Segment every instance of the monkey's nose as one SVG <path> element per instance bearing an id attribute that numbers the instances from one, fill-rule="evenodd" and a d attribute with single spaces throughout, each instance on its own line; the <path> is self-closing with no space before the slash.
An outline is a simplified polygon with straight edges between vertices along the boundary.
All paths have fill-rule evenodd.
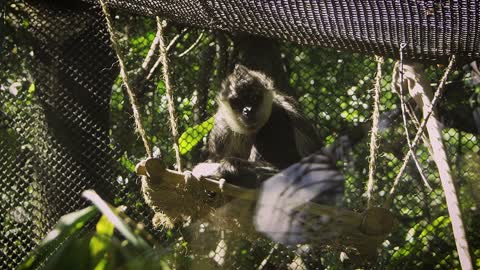
<path id="1" fill-rule="evenodd" d="M 242 111 L 242 113 L 244 116 L 248 116 L 250 115 L 252 111 L 252 107 L 248 106 L 249 107 L 244 107 Z"/>

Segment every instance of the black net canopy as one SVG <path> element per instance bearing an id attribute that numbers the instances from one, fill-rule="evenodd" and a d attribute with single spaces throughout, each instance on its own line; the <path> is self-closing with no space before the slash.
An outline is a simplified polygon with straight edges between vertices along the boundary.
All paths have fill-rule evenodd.
<path id="1" fill-rule="evenodd" d="M 436 59 L 453 54 L 469 57 L 480 57 L 480 2 L 472 0 L 443 1 L 425 0 L 418 1 L 406 0 L 363 0 L 345 1 L 323 0 L 174 0 L 109 0 L 109 6 L 147 15 L 158 15 L 179 22 L 206 28 L 220 29 L 230 32 L 242 32 L 290 41 L 305 45 L 315 45 L 371 54 L 397 56 L 401 43 L 407 44 L 405 53 L 407 57 L 419 59 Z"/>

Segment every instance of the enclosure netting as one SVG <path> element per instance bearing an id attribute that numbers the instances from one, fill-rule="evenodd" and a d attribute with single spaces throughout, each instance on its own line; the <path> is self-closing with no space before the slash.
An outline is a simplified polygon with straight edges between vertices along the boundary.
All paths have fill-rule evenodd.
<path id="1" fill-rule="evenodd" d="M 365 208 L 364 190 L 368 172 L 368 135 L 371 119 L 373 82 L 376 70 L 373 53 L 397 57 L 400 43 L 410 40 L 404 53 L 412 58 L 441 59 L 453 53 L 466 57 L 478 57 L 480 53 L 480 5 L 474 1 L 415 1 L 340 1 L 184 1 L 110 1 L 118 30 L 129 70 L 136 74 L 156 33 L 154 15 L 163 15 L 178 22 L 201 27 L 184 29 L 184 25 L 170 25 L 167 40 L 180 33 L 180 40 L 172 50 L 171 63 L 180 133 L 207 120 L 216 110 L 214 97 L 223 75 L 234 66 L 236 50 L 229 36 L 221 32 L 201 28 L 253 33 L 302 44 L 282 43 L 278 46 L 282 69 L 286 73 L 285 89 L 298 99 L 306 116 L 315 124 L 327 145 L 347 134 L 356 143 L 339 165 L 346 178 L 345 207 L 360 211 Z M 129 217 L 147 225 L 148 230 L 160 239 L 165 234 L 151 225 L 153 213 L 143 200 L 138 177 L 134 173 L 134 164 L 146 156 L 142 144 L 136 134 L 127 95 L 119 77 L 117 62 L 101 10 L 93 1 L 66 3 L 59 1 L 7 1 L 4 7 L 5 25 L 1 24 L 0 105 L 0 268 L 13 269 L 33 250 L 61 216 L 87 205 L 80 192 L 92 188 L 113 205 L 126 205 Z M 374 266 L 380 268 L 450 269 L 459 267 L 452 231 L 437 170 L 424 146 L 416 151 L 433 191 L 429 191 L 423 184 L 415 166 L 410 166 L 399 187 L 391 210 L 399 221 L 398 227 L 382 245 Z M 480 162 L 478 136 L 480 129 L 474 120 L 479 118 L 478 82 L 470 68 L 458 68 L 449 79 L 445 96 L 439 109 L 444 128 L 444 137 L 457 186 L 472 256 L 480 257 L 479 210 Z M 377 205 L 382 203 L 397 173 L 407 148 L 396 94 L 391 91 L 391 74 L 394 60 L 388 58 L 383 67 L 381 110 L 380 158 L 377 164 L 375 196 Z M 143 121 L 152 145 L 158 147 L 168 165 L 175 164 L 164 86 L 156 69 L 151 80 L 141 84 L 137 93 L 144 117 Z M 251 269 L 259 266 L 274 245 L 263 239 L 253 240 L 213 229 L 202 240 L 204 252 L 193 249 L 184 252 L 215 266 L 210 252 L 215 252 L 220 233 L 224 233 L 230 248 L 224 266 L 228 268 Z M 272 252 L 269 262 L 272 269 L 292 266 L 294 251 L 278 248 Z M 314 265 L 342 265 L 336 251 L 326 250 L 311 257 Z M 202 160 L 201 143 L 181 157 L 188 168 Z M 432 82 L 438 82 L 442 66 L 432 65 L 427 69 Z M 189 54 L 179 57 L 201 34 L 200 41 Z M 358 52 L 341 52 L 331 48 L 307 47 L 307 43 Z M 227 63 L 220 63 L 221 54 L 227 54 Z M 169 246 L 174 239 L 163 243 Z"/>

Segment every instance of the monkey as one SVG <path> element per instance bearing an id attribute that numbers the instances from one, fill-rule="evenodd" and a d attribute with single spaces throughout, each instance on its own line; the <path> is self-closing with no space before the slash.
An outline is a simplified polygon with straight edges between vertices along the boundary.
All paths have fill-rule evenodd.
<path id="1" fill-rule="evenodd" d="M 218 109 L 214 117 L 214 126 L 208 137 L 207 149 L 208 153 L 208 160 L 193 167 L 192 175 L 198 178 L 206 177 L 223 178 L 228 183 L 244 187 L 258 189 L 260 196 L 257 202 L 254 219 L 254 225 L 257 230 L 273 240 L 289 245 L 305 244 L 309 240 L 308 227 L 304 226 L 304 212 L 298 212 L 295 206 L 302 206 L 308 201 L 320 203 L 335 204 L 343 198 L 344 178 L 336 168 L 334 159 L 328 152 L 335 152 L 324 148 L 313 124 L 302 115 L 296 100 L 276 89 L 272 80 L 261 72 L 250 69 L 242 65 L 237 65 L 229 76 L 225 79 L 217 96 Z M 297 251 L 296 262 L 309 263 L 309 256 L 314 253 L 309 245 L 303 245 Z"/>
<path id="2" fill-rule="evenodd" d="M 208 137 L 207 149 L 208 153 L 208 160 L 195 166 L 191 174 L 198 178 L 209 176 L 217 178 L 224 178 L 228 182 L 234 184 L 240 184 L 245 187 L 258 187 L 261 180 L 258 175 L 263 172 L 275 173 L 286 168 L 319 149 L 323 146 L 314 127 L 300 112 L 295 99 L 282 93 L 275 88 L 272 80 L 261 72 L 250 69 L 242 65 L 236 65 L 233 71 L 223 82 L 217 97 L 218 109 L 214 117 L 214 126 Z"/>

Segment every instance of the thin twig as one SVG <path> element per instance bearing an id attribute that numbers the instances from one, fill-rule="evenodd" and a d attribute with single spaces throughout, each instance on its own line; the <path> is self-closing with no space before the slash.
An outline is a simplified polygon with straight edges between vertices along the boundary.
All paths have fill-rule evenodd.
<path id="1" fill-rule="evenodd" d="M 180 37 L 181 37 L 187 32 L 188 28 L 186 28 L 184 29 L 172 39 L 166 49 L 167 53 L 169 53 L 172 48 L 176 45 Z M 162 61 L 162 57 L 158 57 L 156 61 L 150 70 L 146 78 L 147 81 L 150 80 L 156 70 Z"/>
<path id="2" fill-rule="evenodd" d="M 367 184 L 367 208 L 371 208 L 372 204 L 372 196 L 374 185 L 375 172 L 376 156 L 378 132 L 379 120 L 379 113 L 380 93 L 381 87 L 382 69 L 382 65 L 384 61 L 383 57 L 376 56 L 377 66 L 377 73 L 375 78 L 374 97 L 374 103 L 373 120 L 370 139 L 370 147 L 369 170 L 369 176 Z"/>
<path id="3" fill-rule="evenodd" d="M 165 39 L 164 29 L 165 29 L 164 25 L 162 21 L 159 17 L 156 17 L 157 23 L 157 27 L 161 33 L 159 37 L 160 45 L 160 54 L 159 58 L 162 62 L 163 78 L 164 80 L 168 105 L 169 118 L 172 135 L 174 149 L 175 151 L 177 168 L 180 173 L 182 170 L 182 164 L 178 142 L 179 135 L 178 131 L 177 120 L 174 101 L 173 96 L 173 87 L 170 79 L 169 62 L 168 54 Z"/>
<path id="4" fill-rule="evenodd" d="M 413 122 L 417 131 L 420 126 L 420 122 L 414 112 L 414 110 L 410 104 L 406 103 L 407 107 L 406 105 L 407 113 L 408 115 Z M 424 143 L 428 150 L 430 155 L 432 156 L 432 147 L 426 135 L 423 132 L 422 137 L 423 143 Z"/>
<path id="5" fill-rule="evenodd" d="M 148 75 L 146 76 L 146 80 L 150 80 L 156 70 L 162 61 L 161 57 L 158 57 L 158 58 L 150 70 Z"/>
<path id="6" fill-rule="evenodd" d="M 104 0 L 99 0 L 104 14 L 106 19 L 107 24 L 107 28 L 109 32 L 111 41 L 112 41 L 112 46 L 114 49 L 119 62 L 120 70 L 120 74 L 127 91 L 131 104 L 136 126 L 136 130 L 139 134 L 143 142 L 148 157 L 152 157 L 152 152 L 148 142 L 145 130 L 141 121 L 141 116 L 137 99 L 135 93 L 131 87 L 130 80 L 128 75 L 126 71 L 125 61 L 121 52 L 120 46 L 118 42 L 119 38 L 113 27 L 113 22 L 110 14 Z"/>
<path id="7" fill-rule="evenodd" d="M 424 174 L 421 166 L 413 150 L 409 132 L 408 127 L 406 113 L 405 97 L 404 86 L 403 88 L 404 82 L 404 71 L 403 50 L 406 46 L 406 43 L 402 43 L 400 47 L 400 83 L 399 87 L 400 93 L 399 93 L 401 105 L 402 117 L 405 134 L 407 140 L 407 144 L 412 151 L 412 158 L 416 166 L 421 178 L 428 190 L 432 190 L 432 189 L 427 180 Z"/>
<path id="8" fill-rule="evenodd" d="M 432 100 L 430 108 L 427 108 L 428 112 L 422 121 L 414 139 L 412 143 L 412 147 L 408 151 L 403 160 L 403 163 L 391 189 L 390 190 L 384 205 L 385 208 L 389 208 L 390 205 L 393 198 L 393 195 L 399 182 L 402 177 L 410 158 L 410 157 L 417 146 L 418 142 L 422 135 L 425 129 L 428 120 L 433 112 L 435 107 L 438 102 L 440 97 L 443 93 L 444 88 L 446 80 L 454 64 L 456 59 L 455 55 L 452 55 L 449 64 L 445 70 L 434 96 Z"/>
<path id="9" fill-rule="evenodd" d="M 204 32 L 202 31 L 195 42 L 187 49 L 182 53 L 177 56 L 180 58 L 184 56 L 194 49 L 200 42 L 204 34 Z"/>
<path id="10" fill-rule="evenodd" d="M 171 49 L 177 44 L 179 39 L 185 35 L 185 33 L 190 29 L 188 28 L 184 28 L 180 33 L 173 37 L 169 44 L 168 45 L 166 49 L 168 53 Z"/>
<path id="11" fill-rule="evenodd" d="M 274 251 L 278 249 L 279 245 L 277 242 L 270 250 L 266 257 L 265 257 L 257 268 L 257 270 L 263 270 L 263 269 L 266 265 L 270 259 L 274 252 Z"/>
<path id="12" fill-rule="evenodd" d="M 156 50 L 158 48 L 160 31 L 157 30 L 154 40 L 153 40 L 148 52 L 141 66 L 143 70 L 147 70 L 148 69 L 150 65 Z"/>

